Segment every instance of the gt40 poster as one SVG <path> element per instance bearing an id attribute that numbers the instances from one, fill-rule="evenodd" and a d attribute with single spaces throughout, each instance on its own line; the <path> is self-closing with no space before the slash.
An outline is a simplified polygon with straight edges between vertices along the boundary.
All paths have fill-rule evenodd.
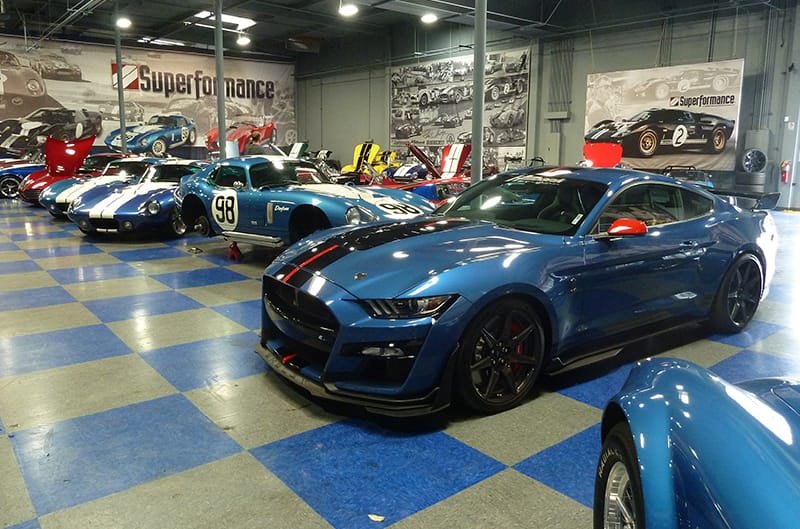
<path id="1" fill-rule="evenodd" d="M 735 150 L 738 131 L 737 121 L 740 105 L 743 70 L 743 59 L 647 69 L 588 74 L 585 122 L 585 140 L 589 142 L 615 142 L 623 146 L 623 161 L 637 168 L 660 170 L 672 165 L 692 165 L 699 169 L 714 170 L 733 170 L 735 166 Z"/>

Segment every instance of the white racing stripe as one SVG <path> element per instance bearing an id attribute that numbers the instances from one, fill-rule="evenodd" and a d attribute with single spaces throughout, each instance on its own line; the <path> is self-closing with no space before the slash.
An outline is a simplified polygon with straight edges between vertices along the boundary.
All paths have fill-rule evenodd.
<path id="1" fill-rule="evenodd" d="M 158 190 L 170 188 L 175 186 L 175 184 L 165 183 L 144 183 L 117 190 L 99 202 L 89 210 L 89 217 L 109 219 L 114 217 L 115 213 L 123 206 L 133 199 L 140 195 L 148 195 Z"/>
<path id="2" fill-rule="evenodd" d="M 452 144 L 443 163 L 441 172 L 442 178 L 449 178 L 456 175 L 460 167 L 461 158 L 464 147 L 464 144 Z"/>
<path id="3" fill-rule="evenodd" d="M 383 211 L 383 213 L 391 218 L 409 218 L 424 213 L 416 207 L 396 200 L 390 197 L 369 191 L 360 189 L 355 186 L 347 186 L 336 184 L 312 184 L 308 185 L 293 186 L 294 189 L 299 189 L 319 194 L 354 200 L 360 200 L 378 207 Z"/>
<path id="4" fill-rule="evenodd" d="M 119 175 L 108 175 L 106 176 L 97 177 L 69 187 L 60 193 L 55 200 L 56 203 L 63 203 L 70 204 L 73 200 L 87 191 L 97 186 L 117 182 L 123 181 L 128 177 L 123 177 Z"/>

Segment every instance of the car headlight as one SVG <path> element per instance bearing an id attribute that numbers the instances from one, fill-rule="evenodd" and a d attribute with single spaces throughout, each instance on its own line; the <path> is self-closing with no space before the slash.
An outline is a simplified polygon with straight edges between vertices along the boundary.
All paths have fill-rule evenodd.
<path id="1" fill-rule="evenodd" d="M 364 300 L 363 302 L 370 313 L 372 317 L 390 319 L 404 319 L 424 317 L 437 317 L 446 310 L 457 297 L 456 295 L 444 295 L 418 298 L 378 299 Z"/>
<path id="2" fill-rule="evenodd" d="M 36 79 L 29 79 L 26 83 L 26 87 L 32 95 L 40 95 L 44 92 L 42 84 Z"/>
<path id="3" fill-rule="evenodd" d="M 69 210 L 74 210 L 81 206 L 82 202 L 82 200 L 80 196 L 76 198 L 70 203 Z"/>
<path id="4" fill-rule="evenodd" d="M 153 215 L 157 214 L 160 210 L 161 206 L 159 202 L 155 200 L 149 200 L 145 205 L 145 211 L 149 214 Z"/>
<path id="5" fill-rule="evenodd" d="M 345 213 L 345 217 L 347 224 L 357 224 L 370 222 L 375 220 L 375 215 L 368 211 L 357 207 L 350 207 Z"/>

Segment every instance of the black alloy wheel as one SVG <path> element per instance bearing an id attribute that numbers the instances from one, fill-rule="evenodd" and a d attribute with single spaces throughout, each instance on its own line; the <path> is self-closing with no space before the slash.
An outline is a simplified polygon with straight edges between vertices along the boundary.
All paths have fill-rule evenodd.
<path id="1" fill-rule="evenodd" d="M 0 198 L 9 199 L 15 198 L 18 194 L 18 190 L 20 181 L 16 178 L 12 176 L 6 176 L 0 177 Z"/>
<path id="2" fill-rule="evenodd" d="M 530 304 L 521 299 L 509 298 L 495 302 L 482 311 L 469 326 L 463 338 L 459 353 L 459 363 L 456 380 L 460 399 L 468 408 L 480 413 L 495 413 L 509 409 L 519 404 L 526 396 L 534 385 L 541 370 L 545 345 L 544 328 L 540 317 Z"/>
<path id="3" fill-rule="evenodd" d="M 745 328 L 753 317 L 759 305 L 763 289 L 763 273 L 761 264 L 757 257 L 752 254 L 744 254 L 737 259 L 726 274 L 716 295 L 711 314 L 711 322 L 715 330 L 725 333 L 736 333 Z"/>

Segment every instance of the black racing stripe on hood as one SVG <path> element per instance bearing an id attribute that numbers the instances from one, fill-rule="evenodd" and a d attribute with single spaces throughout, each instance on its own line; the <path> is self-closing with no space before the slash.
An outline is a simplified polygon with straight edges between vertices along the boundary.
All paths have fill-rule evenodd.
<path id="1" fill-rule="evenodd" d="M 438 219 L 429 217 L 422 220 L 407 222 L 401 222 L 355 229 L 333 237 L 295 257 L 291 265 L 287 265 L 281 268 L 278 273 L 290 274 L 294 270 L 300 266 L 312 272 L 319 271 L 353 251 L 367 250 L 381 245 L 411 237 L 445 231 L 471 223 L 471 221 L 462 218 L 456 219 Z M 318 258 L 313 257 L 321 252 L 326 252 Z"/>
<path id="2" fill-rule="evenodd" d="M 357 161 L 356 166 L 354 170 L 357 172 L 361 171 L 362 168 L 368 153 L 370 151 L 373 144 L 371 143 L 362 144 L 357 157 Z"/>

